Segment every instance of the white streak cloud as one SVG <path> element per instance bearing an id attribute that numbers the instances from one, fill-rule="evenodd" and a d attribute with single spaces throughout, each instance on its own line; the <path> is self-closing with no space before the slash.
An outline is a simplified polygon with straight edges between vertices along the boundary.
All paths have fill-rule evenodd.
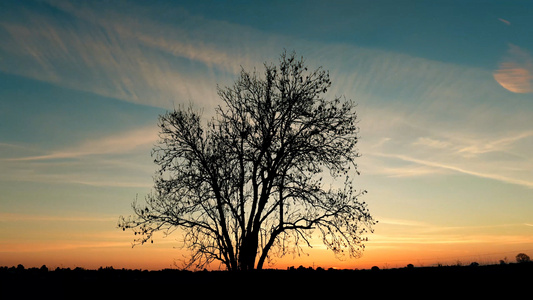
<path id="1" fill-rule="evenodd" d="M 149 147 L 155 144 L 158 138 L 157 126 L 150 126 L 145 128 L 136 129 L 128 132 L 124 132 L 94 140 L 88 140 L 81 143 L 81 144 L 71 148 L 55 151 L 49 154 L 42 155 L 5 159 L 11 161 L 23 161 L 46 160 L 58 159 L 75 158 L 92 155 L 124 154 L 141 147 Z"/>
<path id="2" fill-rule="evenodd" d="M 152 186 L 151 177 L 153 170 L 149 153 L 158 140 L 157 127 L 149 126 L 94 139 L 88 139 L 73 147 L 57 150 L 47 154 L 23 156 L 16 156 L 11 153 L 8 158 L 0 158 L 0 179 L 9 181 L 72 184 L 77 184 L 93 186 L 126 187 L 139 187 L 146 188 Z M 25 153 L 36 153 L 38 150 L 26 150 Z M 12 145 L 7 146 L 3 148 L 18 148 Z"/>
<path id="3" fill-rule="evenodd" d="M 439 162 L 420 159 L 415 158 L 400 154 L 372 153 L 371 156 L 394 158 L 409 162 L 415 163 L 421 165 L 441 169 L 453 171 L 459 173 L 475 176 L 477 177 L 490 179 L 512 184 L 520 185 L 529 188 L 533 188 L 533 182 L 532 180 L 517 178 L 501 175 L 496 170 L 493 172 L 487 171 L 483 171 L 471 170 L 451 164 L 448 164 Z"/>

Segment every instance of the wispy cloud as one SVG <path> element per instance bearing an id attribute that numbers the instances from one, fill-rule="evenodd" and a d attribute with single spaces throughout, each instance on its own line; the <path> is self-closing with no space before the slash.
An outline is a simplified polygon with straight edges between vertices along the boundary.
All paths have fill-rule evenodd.
<path id="1" fill-rule="evenodd" d="M 493 235 L 479 234 L 467 235 L 451 234 L 447 235 L 443 234 L 427 235 L 429 234 L 418 235 L 416 234 L 412 235 L 392 236 L 376 234 L 369 243 L 369 248 L 374 244 L 426 244 L 431 245 L 446 244 L 450 245 L 459 244 L 493 244 L 502 245 L 525 244 L 532 243 L 533 239 L 527 235 Z"/>
<path id="2" fill-rule="evenodd" d="M 75 158 L 92 155 L 103 155 L 127 153 L 141 147 L 150 147 L 155 144 L 158 138 L 158 129 L 154 126 L 149 126 L 149 127 L 132 130 L 128 132 L 123 132 L 115 135 L 109 136 L 94 140 L 88 140 L 83 142 L 79 145 L 66 149 L 58 150 L 48 154 L 43 155 L 11 158 L 4 160 L 11 161 L 25 161 L 48 160 L 58 159 Z"/>
<path id="3" fill-rule="evenodd" d="M 490 71 L 461 65 L 433 61 L 396 53 L 339 45 L 327 51 L 331 58 L 327 60 L 333 68 L 332 76 L 334 84 L 333 93 L 346 96 L 360 102 L 359 108 L 361 133 L 360 146 L 363 172 L 399 178 L 411 178 L 435 175 L 442 176 L 457 173 L 533 188 L 533 161 L 528 153 L 532 140 L 529 109 L 521 110 L 512 105 L 505 105 L 511 101 L 518 105 L 527 101 L 527 96 L 517 94 L 511 95 L 492 80 Z"/>
<path id="4" fill-rule="evenodd" d="M 210 67 L 217 68 L 237 74 L 240 70 L 240 66 L 234 62 L 240 61 L 243 66 L 251 66 L 250 56 L 255 55 L 247 53 L 242 47 L 236 47 L 235 43 L 241 45 L 244 36 L 248 38 L 258 32 L 242 26 L 221 21 L 207 19 L 201 16 L 192 15 L 179 6 L 171 6 L 166 8 L 176 17 L 172 17 L 176 23 L 161 22 L 157 18 L 160 14 L 159 10 L 152 15 L 148 6 L 141 4 L 130 4 L 126 7 L 110 5 L 104 12 L 96 5 L 85 3 L 71 3 L 60 1 L 48 0 L 50 4 L 80 19 L 105 29 L 110 32 L 116 32 L 120 38 L 137 40 L 141 45 L 151 48 L 161 50 L 174 56 L 185 58 L 202 63 Z M 220 43 L 220 32 L 224 32 L 224 39 L 229 43 Z M 193 24 L 194 26 L 181 27 L 185 24 Z M 211 29 L 217 27 L 216 32 Z M 228 47 L 235 51 L 229 51 Z"/>
<path id="5" fill-rule="evenodd" d="M 8 156 L 0 159 L 0 179 L 4 180 L 25 182 L 30 181 L 50 183 L 77 184 L 96 186 L 129 187 L 152 187 L 151 178 L 153 170 L 150 158 L 150 150 L 158 138 L 156 126 L 150 126 L 125 132 L 121 132 L 99 138 L 86 140 L 69 148 L 56 150 L 46 154 L 19 156 L 8 150 Z M 40 150 L 21 147 L 26 150 L 18 153 L 38 153 Z M 13 145 L 3 146 L 13 148 L 21 148 Z"/>
<path id="6" fill-rule="evenodd" d="M 442 169 L 437 169 L 433 167 L 424 165 L 416 164 L 412 164 L 404 166 L 398 167 L 393 167 L 383 166 L 379 167 L 372 171 L 372 173 L 394 178 L 405 178 L 412 177 L 429 176 L 447 174 L 446 170 Z"/>
<path id="7" fill-rule="evenodd" d="M 498 18 L 499 21 L 509 26 L 512 24 L 507 20 L 502 18 Z"/>
<path id="8" fill-rule="evenodd" d="M 515 178 L 507 176 L 500 175 L 496 170 L 493 172 L 471 170 L 451 164 L 448 164 L 439 162 L 420 159 L 400 154 L 376 153 L 372 153 L 368 155 L 375 156 L 393 158 L 413 163 L 438 169 L 442 169 L 464 174 L 475 176 L 477 177 L 490 179 L 512 184 L 520 185 L 529 188 L 533 188 L 533 181 L 528 179 Z"/>
<path id="9" fill-rule="evenodd" d="M 423 110 L 420 115 L 410 115 L 401 109 L 395 110 L 385 107 L 381 109 L 373 108 L 367 112 L 375 117 L 369 120 L 365 119 L 361 122 L 362 134 L 361 145 L 363 174 L 364 172 L 399 178 L 430 176 L 445 176 L 456 173 L 469 175 L 517 185 L 529 188 L 533 188 L 533 160 L 529 154 L 533 140 L 533 133 L 526 113 L 516 112 L 512 115 L 498 114 L 501 110 L 484 111 L 483 118 L 473 115 L 471 119 L 456 119 L 444 120 L 435 115 L 432 120 L 427 120 L 427 115 L 434 115 L 433 110 Z M 488 126 L 497 119 L 499 126 L 488 131 L 484 126 Z M 473 108 L 472 112 L 481 110 Z"/>
<path id="10" fill-rule="evenodd" d="M 8 213 L 0 213 L 0 222 L 40 222 L 44 221 L 59 222 L 105 222 L 116 221 L 116 216 L 109 217 L 93 216 L 72 216 L 42 215 L 30 214 Z"/>
<path id="11" fill-rule="evenodd" d="M 4 42 L 0 46 L 0 50 L 9 54 L 10 60 L 0 60 L 0 70 L 10 73 L 48 82 L 69 88 L 86 91 L 105 96 L 148 105 L 170 108 L 176 103 L 192 101 L 209 108 L 217 98 L 215 87 L 240 71 L 240 66 L 250 67 L 261 61 L 250 57 L 256 58 L 267 51 L 262 48 L 247 49 L 243 36 L 252 37 L 260 34 L 244 27 L 223 22 L 208 20 L 191 15 L 178 7 L 171 8 L 183 24 L 196 24 L 191 29 L 161 22 L 142 5 L 132 4 L 126 8 L 106 2 L 107 10 L 101 10 L 97 2 L 80 2 L 48 1 L 48 3 L 68 16 L 67 20 L 57 19 L 55 15 L 43 14 L 28 7 L 21 7 L 19 13 L 22 18 L 0 21 L 0 27 L 5 30 Z M 224 42 L 220 42 L 219 31 L 215 32 L 210 28 L 217 28 L 224 32 Z M 127 11 L 136 13 L 134 19 Z M 190 62 L 198 63 L 193 69 Z"/>
<path id="12" fill-rule="evenodd" d="M 415 146 L 420 146 L 420 145 L 432 148 L 443 149 L 445 148 L 450 149 L 452 146 L 450 142 L 446 141 L 438 140 L 433 138 L 425 137 L 420 137 L 412 144 Z"/>
<path id="13" fill-rule="evenodd" d="M 530 229 L 525 228 L 532 225 L 525 223 L 491 224 L 452 226 L 443 226 L 415 220 L 401 219 L 382 217 L 377 227 L 386 226 L 387 228 L 377 229 L 376 235 L 372 237 L 371 243 L 374 244 L 435 244 L 476 244 L 483 243 L 514 244 L 529 243 L 533 241 L 529 234 Z M 515 234 L 508 234 L 511 230 Z"/>
<path id="14" fill-rule="evenodd" d="M 104 241 L 83 242 L 81 241 L 77 242 L 67 241 L 41 242 L 24 242 L 18 241 L 14 242 L 4 241 L 0 243 L 0 253 L 27 253 L 46 252 L 68 251 L 84 249 L 97 249 L 101 248 L 124 247 L 124 248 L 128 247 L 128 242 Z"/>
<path id="15" fill-rule="evenodd" d="M 473 155 L 499 151 L 505 151 L 510 150 L 511 146 L 515 143 L 520 141 L 526 139 L 533 137 L 533 131 L 525 131 L 523 132 L 519 132 L 512 135 L 507 136 L 499 138 L 490 138 L 479 140 L 474 139 L 470 140 L 470 144 L 457 150 L 460 153 L 467 153 Z"/>
<path id="16" fill-rule="evenodd" d="M 379 223 L 380 225 L 384 224 L 391 225 L 400 226 L 427 227 L 432 226 L 429 224 L 424 222 L 413 220 L 412 220 L 393 218 L 384 217 L 379 219 Z"/>

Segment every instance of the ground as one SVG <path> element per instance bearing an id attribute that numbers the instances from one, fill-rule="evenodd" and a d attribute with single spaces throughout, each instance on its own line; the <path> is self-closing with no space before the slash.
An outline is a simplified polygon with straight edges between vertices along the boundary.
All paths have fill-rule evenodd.
<path id="1" fill-rule="evenodd" d="M 105 268 L 97 270 L 71 269 L 58 269 L 51 271 L 45 269 L 0 268 L 0 283 L 3 293 L 22 298 L 37 297 L 70 298 L 79 296 L 104 298 L 126 297 L 135 299 L 152 298 L 159 296 L 171 296 L 175 298 L 190 296 L 202 299 L 215 297 L 248 298 L 256 296 L 263 298 L 274 298 L 287 299 L 292 297 L 318 299 L 325 297 L 329 299 L 336 296 L 355 298 L 363 296 L 378 296 L 379 299 L 390 296 L 407 296 L 418 298 L 441 296 L 474 296 L 478 298 L 484 295 L 492 297 L 517 295 L 522 298 L 530 296 L 530 284 L 533 277 L 533 263 L 478 266 L 429 267 L 421 268 L 410 267 L 384 270 L 375 269 L 367 270 L 314 270 L 310 269 L 268 270 L 249 272 L 200 271 L 196 272 L 173 270 L 149 271 Z"/>

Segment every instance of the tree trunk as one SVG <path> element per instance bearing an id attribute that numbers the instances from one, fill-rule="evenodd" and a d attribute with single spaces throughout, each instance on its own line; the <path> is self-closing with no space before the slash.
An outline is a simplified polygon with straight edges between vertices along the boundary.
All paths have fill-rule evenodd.
<path id="1" fill-rule="evenodd" d="M 239 259 L 239 270 L 244 271 L 249 271 L 255 269 L 255 261 L 257 256 L 258 238 L 258 234 L 254 232 L 250 232 L 252 233 L 246 237 L 243 241 L 240 252 Z"/>

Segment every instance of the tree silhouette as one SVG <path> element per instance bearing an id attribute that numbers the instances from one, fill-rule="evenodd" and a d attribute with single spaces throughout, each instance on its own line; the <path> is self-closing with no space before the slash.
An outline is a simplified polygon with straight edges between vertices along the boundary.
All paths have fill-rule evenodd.
<path id="1" fill-rule="evenodd" d="M 352 185 L 354 174 L 359 174 L 355 160 L 359 155 L 356 148 L 358 137 L 355 103 L 342 97 L 326 100 L 323 96 L 331 85 L 328 72 L 320 68 L 310 72 L 302 60 L 283 52 L 278 66 L 265 64 L 264 76 L 243 70 L 232 87 L 218 88 L 218 94 L 225 104 L 216 108 L 216 117 L 203 126 L 201 114 L 190 108 L 178 108 L 159 117 L 160 140 L 151 153 L 159 169 L 155 178 L 154 191 L 146 197 L 146 204 L 133 203 L 133 215 L 119 220 L 119 227 L 124 230 L 130 228 L 140 237 L 133 244 L 152 242 L 153 233 L 160 230 L 168 234 L 179 228 L 183 230 L 184 244 L 192 253 L 188 267 L 202 268 L 214 261 L 220 261 L 228 270 L 241 270 L 262 269 L 266 260 L 292 252 L 300 253 L 303 245 L 311 246 L 312 233 L 318 233 L 326 247 L 339 256 L 359 257 L 364 247 L 365 233 L 373 231 L 374 220 L 369 213 L 366 203 L 357 199 L 366 191 L 356 191 Z M 325 184 L 324 175 L 335 180 Z"/>
<path id="2" fill-rule="evenodd" d="M 531 261 L 529 256 L 527 254 L 523 253 L 520 253 L 516 255 L 516 261 L 519 263 L 529 263 Z"/>

